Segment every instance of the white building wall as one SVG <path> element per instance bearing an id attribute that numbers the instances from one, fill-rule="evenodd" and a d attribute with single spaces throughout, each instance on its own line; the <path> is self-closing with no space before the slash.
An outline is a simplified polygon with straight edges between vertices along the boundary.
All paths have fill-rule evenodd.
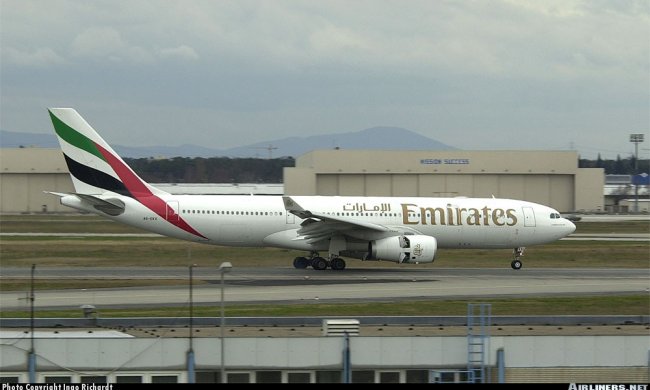
<path id="1" fill-rule="evenodd" d="M 523 336 L 491 337 L 490 342 L 492 354 L 491 361 L 496 362 L 496 349 L 503 348 L 505 352 L 506 367 L 516 368 L 527 367 L 607 367 L 618 366 L 622 367 L 647 366 L 650 350 L 650 335 L 644 336 L 604 336 L 590 335 L 588 336 Z"/>
<path id="2" fill-rule="evenodd" d="M 189 344 L 188 338 L 49 338 L 35 340 L 38 371 L 60 370 L 64 367 L 75 370 L 111 371 L 116 370 L 162 370 L 183 369 Z M 497 348 L 505 349 L 506 367 L 620 367 L 647 366 L 650 347 L 650 336 L 509 336 L 491 337 L 489 345 L 489 364 L 495 364 Z M 342 360 L 343 337 L 292 338 L 226 338 L 226 365 L 231 368 L 261 369 L 268 368 L 297 369 L 331 367 L 340 367 Z M 433 367 L 464 366 L 467 362 L 466 337 L 350 337 L 350 346 L 353 367 L 385 368 L 404 367 Z M 4 372 L 26 369 L 26 357 L 30 347 L 30 339 L 0 339 L 0 369 Z M 220 367 L 220 343 L 218 338 L 195 338 L 194 342 L 197 367 Z"/>

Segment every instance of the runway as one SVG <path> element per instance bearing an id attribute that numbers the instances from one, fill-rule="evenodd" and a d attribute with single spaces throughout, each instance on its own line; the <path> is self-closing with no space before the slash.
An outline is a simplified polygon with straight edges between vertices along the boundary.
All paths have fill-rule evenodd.
<path id="1" fill-rule="evenodd" d="M 239 268 L 235 267 L 225 278 L 225 302 L 230 303 L 306 303 L 413 300 L 449 298 L 523 297 L 527 296 L 617 294 L 648 293 L 650 288 L 650 269 L 523 269 L 516 271 L 509 269 L 489 269 L 415 268 L 411 269 L 353 268 L 342 271 L 315 271 L 310 269 L 278 268 Z M 35 309 L 66 308 L 78 309 L 81 305 L 90 304 L 100 308 L 108 308 L 144 306 L 185 305 L 189 302 L 188 286 L 167 287 L 49 290 L 36 292 Z M 109 279 L 188 279 L 188 268 L 177 267 L 145 268 L 130 267 L 122 268 L 38 268 L 38 278 Z M 220 274 L 216 268 L 199 267 L 194 269 L 194 283 L 193 300 L 196 305 L 211 305 L 220 303 Z M 19 310 L 29 308 L 29 303 L 24 292 L 4 292 L 0 294 L 0 305 L 3 310 Z M 29 268 L 2 268 L 1 278 L 29 278 Z"/>

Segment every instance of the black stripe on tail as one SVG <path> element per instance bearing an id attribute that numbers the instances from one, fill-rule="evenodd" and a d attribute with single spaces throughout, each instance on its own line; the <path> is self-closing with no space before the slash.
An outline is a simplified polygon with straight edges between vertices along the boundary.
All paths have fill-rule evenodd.
<path id="1" fill-rule="evenodd" d="M 126 196 L 133 197 L 133 196 L 128 190 L 122 182 L 112 176 L 93 168 L 75 161 L 64 153 L 66 163 L 71 174 L 77 179 L 89 185 Z"/>

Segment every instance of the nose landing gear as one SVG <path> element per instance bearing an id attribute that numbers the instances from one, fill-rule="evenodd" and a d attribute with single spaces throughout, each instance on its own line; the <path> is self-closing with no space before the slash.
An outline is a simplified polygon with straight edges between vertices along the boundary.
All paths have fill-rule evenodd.
<path id="1" fill-rule="evenodd" d="M 520 259 L 524 254 L 525 247 L 518 247 L 513 249 L 513 256 L 514 258 L 511 264 L 512 269 L 517 270 L 521 269 L 522 265 L 522 261 Z"/>

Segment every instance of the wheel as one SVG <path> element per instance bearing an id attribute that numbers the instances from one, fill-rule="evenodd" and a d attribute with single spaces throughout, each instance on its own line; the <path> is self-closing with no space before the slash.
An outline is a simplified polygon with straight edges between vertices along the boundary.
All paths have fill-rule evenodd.
<path id="1" fill-rule="evenodd" d="M 311 266 L 316 270 L 323 270 L 327 269 L 328 265 L 328 264 L 327 260 L 321 257 L 316 257 L 312 259 Z"/>
<path id="2" fill-rule="evenodd" d="M 513 260 L 511 264 L 511 267 L 516 270 L 522 269 L 521 268 L 522 266 L 522 262 L 519 260 Z"/>
<path id="3" fill-rule="evenodd" d="M 330 262 L 330 266 L 332 270 L 341 270 L 345 269 L 346 265 L 345 261 L 342 259 L 337 257 L 337 258 L 332 259 Z"/>
<path id="4" fill-rule="evenodd" d="M 298 269 L 304 269 L 308 267 L 309 265 L 310 264 L 308 259 L 304 257 L 296 257 L 293 262 L 293 266 Z"/>

